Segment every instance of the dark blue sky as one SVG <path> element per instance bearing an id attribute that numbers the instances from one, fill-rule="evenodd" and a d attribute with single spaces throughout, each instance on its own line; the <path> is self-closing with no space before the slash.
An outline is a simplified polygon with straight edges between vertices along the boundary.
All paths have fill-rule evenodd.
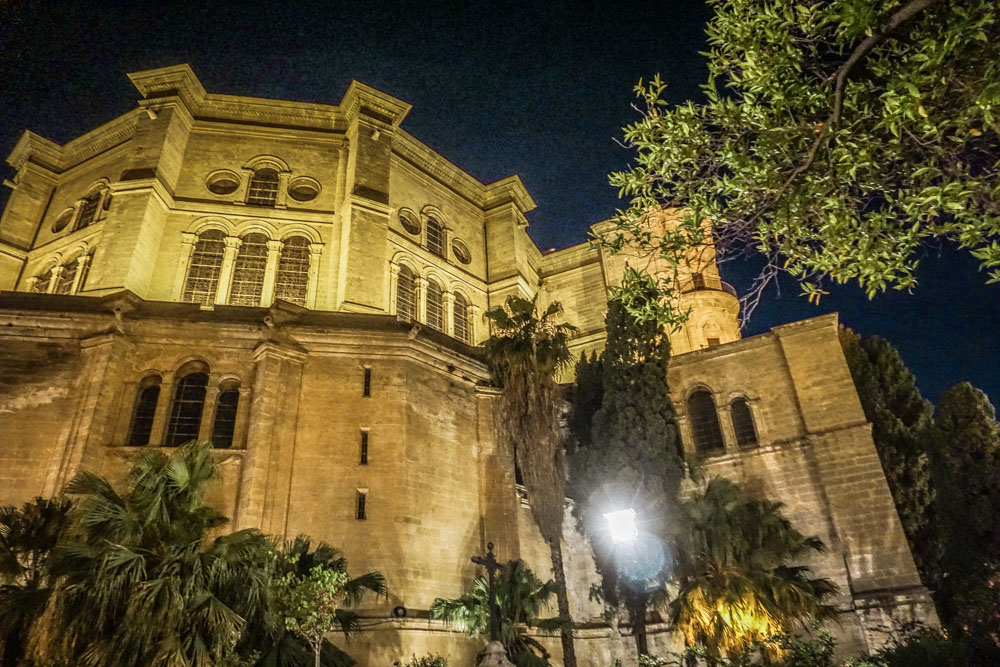
<path id="1" fill-rule="evenodd" d="M 0 151 L 6 155 L 24 128 L 62 143 L 132 108 L 138 96 L 125 72 L 188 61 L 209 91 L 336 104 L 353 77 L 415 105 L 403 127 L 483 182 L 518 173 L 540 206 L 530 216 L 530 233 L 542 248 L 563 246 L 583 240 L 588 224 L 611 216 L 617 205 L 616 192 L 607 185 L 607 173 L 626 166 L 631 154 L 616 143 L 622 125 L 634 119 L 632 88 L 639 78 L 660 73 L 669 84 L 668 99 L 677 102 L 696 97 L 706 71 L 698 51 L 705 48 L 703 30 L 708 13 L 702 1 L 612 2 L 456 4 L 440 3 L 177 2 L 65 2 L 13 0 L 0 5 Z M 869 301 L 853 287 L 839 288 L 817 307 L 807 304 L 793 285 L 770 293 L 749 323 L 744 335 L 759 333 L 775 325 L 837 310 L 845 323 L 864 334 L 882 334 L 899 348 L 925 394 L 932 399 L 956 382 L 967 380 L 1000 398 L 1000 286 L 986 286 L 973 261 L 948 250 L 930 252 L 919 273 L 921 284 L 914 294 L 891 293 Z M 739 289 L 749 271 L 723 269 Z"/>

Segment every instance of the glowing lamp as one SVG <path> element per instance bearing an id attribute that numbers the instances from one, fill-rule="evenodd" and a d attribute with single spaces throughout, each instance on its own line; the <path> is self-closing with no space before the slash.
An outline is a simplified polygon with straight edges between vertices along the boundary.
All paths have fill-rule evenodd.
<path id="1" fill-rule="evenodd" d="M 636 524 L 636 512 L 630 508 L 604 514 L 607 521 L 612 540 L 617 544 L 624 544 L 635 540 L 638 535 L 638 530 Z"/>

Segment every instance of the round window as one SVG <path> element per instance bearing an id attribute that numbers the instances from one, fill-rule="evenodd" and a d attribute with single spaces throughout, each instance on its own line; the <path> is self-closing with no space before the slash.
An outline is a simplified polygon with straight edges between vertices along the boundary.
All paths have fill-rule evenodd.
<path id="1" fill-rule="evenodd" d="M 218 195 L 227 195 L 231 194 L 237 190 L 240 183 L 240 179 L 238 175 L 228 170 L 220 170 L 209 175 L 205 185 L 211 193 Z"/>
<path id="2" fill-rule="evenodd" d="M 399 219 L 402 226 L 407 232 L 413 235 L 419 235 L 421 231 L 421 226 L 415 215 L 408 210 L 401 210 L 399 213 Z"/>
<path id="3" fill-rule="evenodd" d="M 304 178 L 294 179 L 289 185 L 288 194 L 294 200 L 300 202 L 307 202 L 313 200 L 318 196 L 320 188 L 318 183 L 312 179 Z"/>
<path id="4" fill-rule="evenodd" d="M 457 260 L 463 264 L 469 264 L 471 261 L 471 254 L 467 246 L 462 242 L 457 239 L 452 242 L 452 250 Z"/>
<path id="5" fill-rule="evenodd" d="M 75 210 L 71 207 L 63 211 L 54 222 L 52 226 L 52 232 L 58 232 L 67 227 L 72 220 L 74 215 Z"/>

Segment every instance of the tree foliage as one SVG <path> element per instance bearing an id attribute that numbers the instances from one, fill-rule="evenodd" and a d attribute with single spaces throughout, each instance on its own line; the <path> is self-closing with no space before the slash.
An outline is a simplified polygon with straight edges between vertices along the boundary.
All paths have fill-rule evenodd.
<path id="1" fill-rule="evenodd" d="M 626 144 L 635 151 L 635 166 L 609 177 L 628 204 L 616 219 L 618 231 L 605 240 L 617 251 L 628 244 L 659 255 L 675 266 L 684 264 L 692 247 L 707 244 L 712 233 L 721 259 L 761 255 L 767 265 L 749 296 L 751 306 L 763 287 L 781 271 L 796 277 L 813 301 L 829 282 L 858 284 L 871 296 L 882 289 L 912 289 L 923 245 L 944 239 L 970 251 L 989 272 L 991 282 L 1000 277 L 1000 6 L 977 0 L 710 0 L 714 15 L 707 24 L 709 80 L 703 87 L 704 101 L 670 105 L 663 99 L 666 84 L 658 77 L 635 86 L 643 116 L 624 130 Z M 651 230 L 643 224 L 650 210 L 683 209 L 680 224 Z M 662 285 L 669 290 L 677 276 L 666 275 Z"/>
<path id="2" fill-rule="evenodd" d="M 524 632 L 525 628 L 532 627 L 547 632 L 559 632 L 569 623 L 567 617 L 539 618 L 558 588 L 555 581 L 542 582 L 522 560 L 509 561 L 495 579 L 495 598 L 500 618 L 500 638 L 510 659 L 518 667 L 544 667 L 550 664 L 550 656 L 542 645 Z M 479 577 L 473 582 L 469 591 L 456 599 L 435 599 L 431 607 L 431 617 L 452 623 L 471 636 L 489 635 L 489 585 L 486 577 Z"/>
<path id="3" fill-rule="evenodd" d="M 795 626 L 836 617 L 835 608 L 825 603 L 837 592 L 837 586 L 828 579 L 812 578 L 808 567 L 798 564 L 811 553 L 825 549 L 818 537 L 805 537 L 781 514 L 782 504 L 748 498 L 732 483 L 722 478 L 712 478 L 704 488 L 683 504 L 683 526 L 679 533 L 679 555 L 675 579 L 678 589 L 670 605 L 670 619 L 689 645 L 701 645 L 712 658 L 739 655 L 757 643 L 793 630 Z M 781 657 L 780 646 L 768 649 L 772 658 Z"/>
<path id="4" fill-rule="evenodd" d="M 556 322 L 562 308 L 558 302 L 551 303 L 538 315 L 535 301 L 509 296 L 504 307 L 491 308 L 486 314 L 491 323 L 491 336 L 484 344 L 484 352 L 495 383 L 501 388 L 497 432 L 508 441 L 521 471 L 532 514 L 549 548 L 557 586 L 557 597 L 560 613 L 568 618 L 570 614 L 566 587 L 561 544 L 566 488 L 566 464 L 562 424 L 563 398 L 555 377 L 572 359 L 568 346 L 569 336 L 577 330 L 569 324 Z M 568 667 L 576 666 L 571 626 L 567 624 L 562 633 L 564 661 Z"/>
<path id="5" fill-rule="evenodd" d="M 612 607 L 625 606 L 634 628 L 639 655 L 645 653 L 645 620 L 651 590 L 656 590 L 670 574 L 668 544 L 671 531 L 670 519 L 676 516 L 678 488 L 684 473 L 679 434 L 667 383 L 669 343 L 665 330 L 653 320 L 636 320 L 620 300 L 612 299 L 606 316 L 607 334 L 606 348 L 599 363 L 592 363 L 577 380 L 576 392 L 579 402 L 574 411 L 593 410 L 593 396 L 600 396 L 600 408 L 593 414 L 590 430 L 579 437 L 581 444 L 572 461 L 572 492 L 577 516 L 594 549 L 596 563 L 601 576 L 601 597 Z M 629 508 L 636 510 L 649 564 L 635 568 L 622 569 L 622 550 L 610 541 L 604 513 Z M 658 297 L 651 284 L 642 296 L 653 301 Z M 600 391 L 596 389 L 594 371 L 600 372 Z M 585 417 L 577 416 L 574 421 L 583 422 Z"/>
<path id="6" fill-rule="evenodd" d="M 936 551 L 930 515 L 932 496 L 926 434 L 932 423 L 933 405 L 921 396 L 914 377 L 905 365 L 898 352 L 887 340 L 877 337 L 862 338 L 850 329 L 841 327 L 840 340 L 866 417 L 872 425 L 872 434 L 900 519 L 921 573 L 927 573 L 929 555 Z"/>

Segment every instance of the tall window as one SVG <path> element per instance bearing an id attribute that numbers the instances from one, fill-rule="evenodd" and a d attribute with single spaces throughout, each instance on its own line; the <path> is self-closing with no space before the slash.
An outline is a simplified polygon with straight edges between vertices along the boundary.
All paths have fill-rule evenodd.
<path id="1" fill-rule="evenodd" d="M 263 289 L 268 254 L 267 243 L 268 239 L 264 234 L 253 233 L 243 237 L 234 266 L 229 301 L 229 305 L 259 306 Z"/>
<path id="2" fill-rule="evenodd" d="M 78 259 L 73 259 L 63 265 L 56 282 L 54 292 L 58 294 L 71 294 L 78 268 Z"/>
<path id="3" fill-rule="evenodd" d="M 440 223 L 433 218 L 429 218 L 427 222 L 426 230 L 427 236 L 427 247 L 429 251 L 441 257 L 445 257 L 444 230 Z"/>
<path id="4" fill-rule="evenodd" d="M 737 443 L 741 447 L 752 447 L 758 444 L 758 437 L 752 413 L 747 400 L 744 398 L 737 398 L 731 403 L 730 410 L 732 423 Z"/>
<path id="5" fill-rule="evenodd" d="M 279 176 L 276 170 L 269 168 L 261 168 L 254 172 L 250 181 L 246 200 L 247 204 L 273 207 L 276 203 L 279 181 Z"/>
<path id="6" fill-rule="evenodd" d="M 357 491 L 356 506 L 356 519 L 361 520 L 365 520 L 367 517 L 367 492 L 361 491 Z"/>
<path id="7" fill-rule="evenodd" d="M 698 451 L 707 452 L 724 449 L 724 442 L 717 414 L 715 402 L 710 392 L 706 390 L 698 390 L 688 399 L 688 412 L 696 448 Z"/>
<path id="8" fill-rule="evenodd" d="M 183 301 L 207 304 L 214 304 L 225 250 L 224 233 L 218 230 L 210 230 L 201 234 L 192 253 L 184 288 Z"/>
<path id="9" fill-rule="evenodd" d="M 198 438 L 204 406 L 208 376 L 205 372 L 190 372 L 182 377 L 176 382 L 165 441 L 166 446 L 176 446 Z"/>
<path id="10" fill-rule="evenodd" d="M 692 285 L 694 289 L 698 290 L 705 289 L 706 283 L 704 276 L 702 273 L 699 272 L 692 274 Z"/>
<path id="11" fill-rule="evenodd" d="M 276 299 L 282 299 L 305 307 L 308 289 L 310 257 L 309 240 L 301 236 L 294 236 L 285 240 L 278 261 L 274 294 Z"/>
<path id="12" fill-rule="evenodd" d="M 92 193 L 86 197 L 80 205 L 80 208 L 75 229 L 80 229 L 88 226 L 93 223 L 96 217 L 100 203 L 102 192 L 98 191 Z"/>
<path id="13" fill-rule="evenodd" d="M 126 444 L 130 446 L 144 446 L 149 443 L 157 404 L 160 392 L 160 378 L 154 375 L 144 378 L 138 387 L 128 437 Z"/>
<path id="14" fill-rule="evenodd" d="M 426 316 L 427 324 L 431 327 L 439 331 L 443 331 L 443 292 L 441 287 L 433 280 L 429 280 L 427 285 Z"/>
<path id="15" fill-rule="evenodd" d="M 363 397 L 371 397 L 372 381 L 372 369 L 369 367 L 364 368 L 363 381 Z"/>
<path id="16" fill-rule="evenodd" d="M 453 328 L 454 336 L 463 342 L 471 344 L 471 329 L 468 312 L 468 303 L 464 296 L 460 293 L 456 293 L 453 305 Z"/>
<path id="17" fill-rule="evenodd" d="M 360 444 L 360 452 L 359 461 L 360 465 L 368 465 L 369 430 L 362 430 L 360 436 L 361 437 Z"/>
<path id="18" fill-rule="evenodd" d="M 413 272 L 406 265 L 400 267 L 397 279 L 396 310 L 397 317 L 406 320 L 411 320 L 415 319 L 416 303 L 415 284 Z"/>
<path id="19" fill-rule="evenodd" d="M 214 448 L 230 448 L 233 443 L 239 403 L 239 386 L 234 382 L 227 382 L 221 386 L 218 395 L 211 439 Z"/>
<path id="20" fill-rule="evenodd" d="M 50 268 L 43 273 L 38 275 L 32 287 L 31 291 L 35 293 L 46 293 L 52 279 L 53 268 Z"/>

